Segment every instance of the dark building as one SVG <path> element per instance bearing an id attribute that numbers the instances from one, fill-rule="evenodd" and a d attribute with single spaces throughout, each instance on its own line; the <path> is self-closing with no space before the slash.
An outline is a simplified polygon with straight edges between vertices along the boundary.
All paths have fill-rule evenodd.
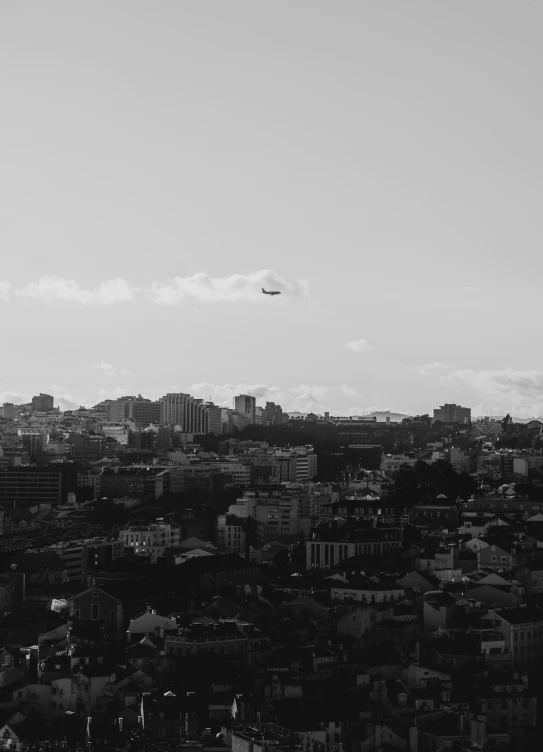
<path id="1" fill-rule="evenodd" d="M 462 407 L 453 403 L 446 403 L 433 411 L 433 417 L 434 421 L 438 420 L 446 424 L 453 424 L 458 423 L 469 424 L 471 421 L 471 408 Z"/>
<path id="2" fill-rule="evenodd" d="M 76 481 L 71 488 L 69 470 L 62 468 L 40 467 L 8 467 L 0 470 L 0 506 L 26 507 L 40 503 L 49 503 L 55 507 L 64 501 L 68 492 L 72 490 L 75 491 Z"/>
<path id="3" fill-rule="evenodd" d="M 456 504 L 451 504 L 444 495 L 440 495 L 434 502 L 423 503 L 415 505 L 412 510 L 412 523 L 416 526 L 424 526 L 439 524 L 448 527 L 456 528 L 458 521 L 458 508 Z"/>
<path id="4" fill-rule="evenodd" d="M 152 431 L 133 431 L 128 438 L 128 447 L 141 450 L 153 450 L 157 444 L 157 434 Z"/>
<path id="5" fill-rule="evenodd" d="M 215 590 L 223 588 L 230 588 L 237 585 L 257 584 L 260 580 L 260 567 L 246 560 L 235 554 L 219 554 L 211 556 L 194 557 L 176 567 L 176 572 L 184 583 L 190 583 L 195 587 L 211 588 Z"/>
<path id="6" fill-rule="evenodd" d="M 366 523 L 362 521 L 351 526 L 347 523 L 340 527 L 332 525 L 323 525 L 311 531 L 310 537 L 306 542 L 306 570 L 330 569 L 343 560 L 357 556 L 380 556 L 401 546 L 401 528 L 391 525 L 385 525 L 378 523 L 374 526 L 373 520 Z"/>
<path id="7" fill-rule="evenodd" d="M 109 540 L 105 541 L 92 541 L 87 543 L 85 552 L 86 558 L 86 572 L 96 570 L 107 569 L 111 563 L 123 557 L 124 551 L 124 543 L 120 540 Z"/>
<path id="8" fill-rule="evenodd" d="M 105 469 L 101 476 L 101 495 L 110 498 L 119 498 L 135 494 L 144 498 L 157 499 L 164 493 L 170 492 L 170 475 L 166 469 L 147 468 L 121 468 Z"/>
<path id="9" fill-rule="evenodd" d="M 125 418 L 130 418 L 134 420 L 138 427 L 146 427 L 152 424 L 158 424 L 160 421 L 160 402 L 154 401 L 138 396 L 138 397 L 127 400 L 125 407 Z"/>
<path id="10" fill-rule="evenodd" d="M 123 603 L 118 599 L 99 587 L 93 586 L 69 598 L 70 610 L 70 615 L 83 621 L 97 624 L 102 623 L 108 633 L 115 634 L 119 640 L 124 633 L 124 614 Z"/>
<path id="11" fill-rule="evenodd" d="M 40 395 L 32 397 L 32 401 L 31 405 L 32 411 L 50 411 L 54 409 L 54 397 L 48 394 L 40 393 Z"/>

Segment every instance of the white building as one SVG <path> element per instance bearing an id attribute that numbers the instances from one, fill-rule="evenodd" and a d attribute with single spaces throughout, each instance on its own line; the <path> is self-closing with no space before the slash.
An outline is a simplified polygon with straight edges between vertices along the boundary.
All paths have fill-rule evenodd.
<path id="1" fill-rule="evenodd" d="M 388 473 L 397 471 L 402 465 L 406 465 L 412 467 L 417 463 L 417 459 L 404 454 L 400 455 L 382 455 L 381 457 L 380 470 Z"/>
<path id="2" fill-rule="evenodd" d="M 152 563 L 156 563 L 157 557 L 162 556 L 166 548 L 179 546 L 181 539 L 181 532 L 180 528 L 167 523 L 158 522 L 155 524 L 144 526 L 132 526 L 120 530 L 119 534 L 119 538 L 124 544 L 125 549 L 128 547 L 133 548 L 136 555 L 150 555 Z"/>
<path id="3" fill-rule="evenodd" d="M 232 514 L 218 516 L 216 530 L 218 547 L 229 553 L 236 554 L 243 557 L 246 551 L 246 538 L 245 521 L 239 517 Z"/>

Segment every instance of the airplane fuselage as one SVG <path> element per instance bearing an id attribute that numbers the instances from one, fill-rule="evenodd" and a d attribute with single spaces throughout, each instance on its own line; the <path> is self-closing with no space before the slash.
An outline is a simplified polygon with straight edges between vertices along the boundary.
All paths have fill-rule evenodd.
<path id="1" fill-rule="evenodd" d="M 268 295 L 279 295 L 282 293 L 279 291 L 266 291 L 263 287 L 262 289 L 262 293 Z"/>

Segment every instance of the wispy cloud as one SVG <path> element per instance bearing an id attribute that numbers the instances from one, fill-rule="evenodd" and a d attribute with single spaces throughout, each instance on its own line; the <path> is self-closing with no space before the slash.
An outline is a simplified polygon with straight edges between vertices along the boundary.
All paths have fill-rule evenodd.
<path id="1" fill-rule="evenodd" d="M 422 375 L 426 375 L 430 373 L 435 372 L 442 370 L 446 370 L 452 368 L 452 364 L 435 361 L 423 365 L 410 367 L 409 370 Z"/>
<path id="2" fill-rule="evenodd" d="M 102 373 L 107 376 L 114 376 L 118 373 L 122 375 L 127 375 L 131 374 L 131 369 L 121 368 L 117 369 L 116 367 L 101 360 L 101 361 L 92 365 L 91 368 Z"/>
<path id="3" fill-rule="evenodd" d="M 476 289 L 475 287 L 471 286 L 464 286 L 464 288 L 463 289 L 467 291 L 467 292 L 471 294 L 475 293 Z"/>
<path id="4" fill-rule="evenodd" d="M 95 289 L 85 289 L 76 281 L 54 276 L 44 276 L 36 282 L 31 282 L 21 289 L 16 290 L 16 295 L 27 298 L 33 298 L 47 302 L 56 301 L 73 302 L 84 305 L 111 305 L 115 303 L 135 301 L 139 289 L 132 286 L 125 280 L 120 278 L 108 280 L 99 284 Z"/>
<path id="5" fill-rule="evenodd" d="M 345 344 L 345 348 L 353 352 L 359 353 L 370 352 L 375 350 L 375 345 L 372 343 L 364 339 L 357 340 L 351 341 Z"/>
<path id="6" fill-rule="evenodd" d="M 282 406 L 283 410 L 293 412 L 313 412 L 336 411 L 343 412 L 349 409 L 353 399 L 359 400 L 359 395 L 356 389 L 350 385 L 328 386 L 316 384 L 301 384 L 294 387 L 259 384 L 236 383 L 220 384 L 209 382 L 202 382 L 188 387 L 186 391 L 195 396 L 206 400 L 210 398 L 217 404 L 232 408 L 234 396 L 241 394 L 249 394 L 255 397 L 258 404 L 262 405 L 267 401 L 272 401 Z"/>
<path id="7" fill-rule="evenodd" d="M 116 388 L 107 389 L 103 388 L 98 391 L 98 394 L 101 399 L 118 399 L 116 398 L 127 396 L 128 393 L 125 387 L 114 387 Z"/>
<path id="8" fill-rule="evenodd" d="M 99 371 L 106 375 L 111 376 L 115 375 L 116 371 L 113 365 L 105 363 L 104 361 L 100 361 L 92 365 L 91 368 L 95 370 Z"/>
<path id="9" fill-rule="evenodd" d="M 308 282 L 301 280 L 290 282 L 271 270 L 261 270 L 245 275 L 236 274 L 226 277 L 213 277 L 206 273 L 198 273 L 188 277 L 176 277 L 169 282 L 164 283 L 156 282 L 152 285 L 151 294 L 156 303 L 163 305 L 173 305 L 186 297 L 191 297 L 203 302 L 209 303 L 227 301 L 260 301 L 266 299 L 262 295 L 261 288 L 277 290 L 290 297 L 298 298 L 308 294 Z"/>
<path id="10" fill-rule="evenodd" d="M 195 396 L 206 400 L 210 398 L 217 404 L 227 407 L 232 407 L 234 397 L 241 394 L 247 394 L 253 396 L 260 401 L 274 401 L 274 397 L 281 392 L 280 387 L 270 386 L 259 384 L 237 383 L 216 384 L 211 382 L 202 382 L 189 386 L 187 391 Z"/>
<path id="11" fill-rule="evenodd" d="M 270 299 L 262 295 L 261 288 L 277 290 L 287 297 L 298 298 L 309 295 L 309 286 L 306 280 L 288 281 L 272 270 L 261 270 L 246 275 L 236 274 L 225 277 L 215 277 L 203 272 L 187 277 L 175 277 L 171 280 L 151 282 L 149 286 L 140 288 L 121 278 L 104 281 L 94 288 L 85 288 L 76 280 L 50 275 L 42 277 L 14 291 L 17 296 L 28 299 L 34 299 L 48 302 L 59 301 L 84 305 L 103 305 L 107 306 L 119 303 L 133 302 L 140 299 L 147 299 L 159 305 L 175 305 L 185 298 L 190 298 L 206 303 L 237 301 L 263 302 Z M 8 299 L 12 287 L 11 282 L 0 282 L 0 299 Z"/>
<path id="12" fill-rule="evenodd" d="M 539 414 L 543 412 L 543 371 L 535 370 L 517 370 L 510 367 L 502 369 L 477 371 L 470 369 L 457 370 L 443 376 L 440 380 L 443 387 L 454 388 L 461 386 L 466 386 L 472 389 L 486 402 L 491 401 L 496 410 L 504 412 L 516 412 L 519 416 Z"/>
<path id="13" fill-rule="evenodd" d="M 22 404 L 26 404 L 30 402 L 31 398 L 29 395 L 11 391 L 12 390 L 4 390 L 0 392 L 0 404 L 3 404 L 4 402 L 11 403 L 18 405 Z"/>

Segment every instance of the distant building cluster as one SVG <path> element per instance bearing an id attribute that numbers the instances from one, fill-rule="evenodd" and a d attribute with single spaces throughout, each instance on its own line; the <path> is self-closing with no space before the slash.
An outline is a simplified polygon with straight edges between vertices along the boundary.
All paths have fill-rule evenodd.
<path id="1" fill-rule="evenodd" d="M 448 404 L 425 416 L 287 416 L 272 402 L 260 408 L 252 395 L 238 395 L 231 406 L 220 407 L 183 393 L 169 393 L 156 402 L 136 395 L 105 401 L 94 407 L 60 412 L 49 395 L 40 394 L 26 406 L 5 404 L 0 427 L 0 746 L 14 751 L 41 750 L 181 749 L 196 752 L 258 752 L 273 745 L 286 752 L 441 752 L 498 752 L 537 748 L 543 698 L 539 677 L 543 663 L 543 423 L 535 419 L 522 424 L 489 416 L 472 420 L 468 409 Z"/>

